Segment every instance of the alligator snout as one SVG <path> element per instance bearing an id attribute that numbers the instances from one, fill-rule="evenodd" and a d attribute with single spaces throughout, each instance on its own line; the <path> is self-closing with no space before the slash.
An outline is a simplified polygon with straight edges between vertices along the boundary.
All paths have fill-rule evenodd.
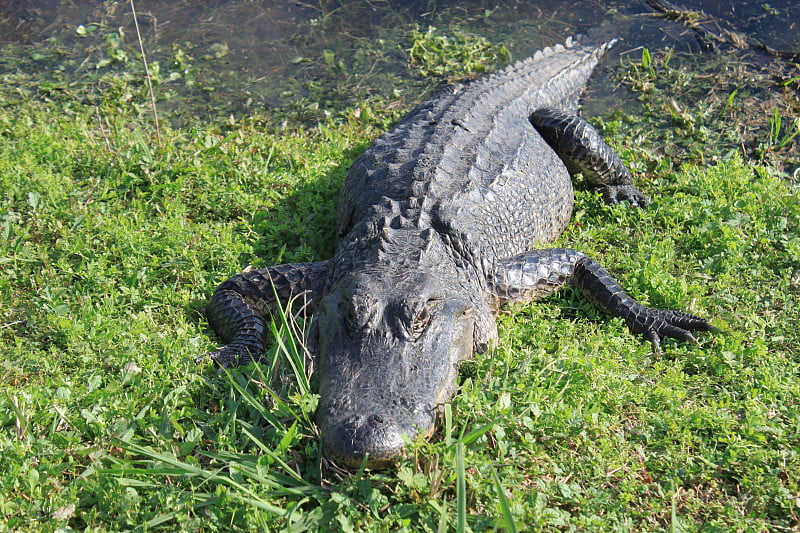
<path id="1" fill-rule="evenodd" d="M 419 436 L 429 434 L 435 426 L 436 408 L 425 398 L 409 395 L 409 391 L 397 390 L 388 395 L 381 395 L 382 388 L 366 388 L 340 395 L 341 389 L 328 396 L 324 396 L 318 412 L 317 422 L 319 426 L 325 456 L 339 465 L 351 468 L 359 468 L 362 464 L 370 468 L 378 468 L 387 466 L 399 457 L 405 444 Z"/>
<path id="2" fill-rule="evenodd" d="M 367 466 L 372 468 L 386 466 L 399 455 L 406 441 L 414 438 L 414 428 L 405 428 L 384 415 L 378 414 L 352 415 L 341 422 L 338 426 L 328 428 L 323 433 L 323 446 L 327 457 L 336 462 L 348 467 L 357 468 L 365 461 Z"/>

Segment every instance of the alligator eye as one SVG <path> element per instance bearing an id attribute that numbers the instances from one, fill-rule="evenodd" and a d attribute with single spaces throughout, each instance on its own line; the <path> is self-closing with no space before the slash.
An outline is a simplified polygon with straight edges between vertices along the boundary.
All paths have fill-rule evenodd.
<path id="1" fill-rule="evenodd" d="M 430 322 L 431 315 L 426 305 L 415 317 L 412 322 L 410 330 L 412 335 L 415 337 L 417 337 L 422 334 L 427 327 Z"/>
<path id="2" fill-rule="evenodd" d="M 434 310 L 441 302 L 441 298 L 431 298 L 426 301 L 424 306 L 419 310 L 412 320 L 410 325 L 409 332 L 415 340 L 417 338 L 423 333 L 430 323 Z"/>

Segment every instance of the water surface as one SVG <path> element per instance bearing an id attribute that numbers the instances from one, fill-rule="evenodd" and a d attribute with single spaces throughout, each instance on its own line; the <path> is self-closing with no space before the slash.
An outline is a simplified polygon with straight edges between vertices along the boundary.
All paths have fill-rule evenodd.
<path id="1" fill-rule="evenodd" d="M 139 29 L 149 62 L 154 63 L 161 105 L 174 111 L 199 117 L 240 116 L 251 112 L 302 105 L 330 111 L 350 106 L 372 96 L 413 100 L 424 92 L 425 80 L 415 79 L 408 67 L 408 34 L 415 28 L 436 27 L 439 33 L 466 32 L 506 46 L 515 60 L 578 33 L 590 33 L 596 38 L 622 37 L 623 41 L 605 64 L 614 66 L 616 57 L 636 56 L 642 48 L 655 49 L 673 48 L 678 53 L 713 59 L 714 50 L 708 50 L 690 24 L 700 24 L 722 35 L 733 34 L 750 43 L 741 50 L 742 59 L 758 64 L 775 60 L 754 44 L 788 54 L 800 52 L 800 8 L 794 0 L 772 2 L 752 1 L 690 0 L 678 5 L 685 13 L 695 12 L 694 18 L 669 19 L 645 1 L 511 1 L 343 0 L 248 1 L 238 0 L 168 2 L 137 0 L 135 4 Z M 0 5 L 0 74 L 19 77 L 20 87 L 39 84 L 57 91 L 82 82 L 91 83 L 107 71 L 141 69 L 137 32 L 130 2 L 105 1 L 7 0 Z M 633 98 L 618 89 L 611 77 L 600 72 L 593 89 L 613 98 L 602 100 L 602 108 L 627 106 Z"/>

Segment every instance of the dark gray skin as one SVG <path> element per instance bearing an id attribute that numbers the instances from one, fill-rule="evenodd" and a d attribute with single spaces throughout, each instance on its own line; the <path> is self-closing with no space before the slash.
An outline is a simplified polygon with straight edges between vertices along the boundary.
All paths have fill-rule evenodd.
<path id="1" fill-rule="evenodd" d="M 643 208 L 649 201 L 634 185 L 622 162 L 587 123 L 576 116 L 578 97 L 600 57 L 614 42 L 597 47 L 568 42 L 465 86 L 451 87 L 417 108 L 392 130 L 381 137 L 354 162 L 343 185 L 339 209 L 339 238 L 333 258 L 322 262 L 279 265 L 234 276 L 217 288 L 208 309 L 209 320 L 226 345 L 209 356 L 225 367 L 250 363 L 262 356 L 266 317 L 279 305 L 302 293 L 313 315 L 309 341 L 319 377 L 320 401 L 317 418 L 326 457 L 347 467 L 383 467 L 399 456 L 406 441 L 433 432 L 438 409 L 455 394 L 458 362 L 484 350 L 498 337 L 494 316 L 505 303 L 538 300 L 570 282 L 607 314 L 623 317 L 631 330 L 648 338 L 656 350 L 664 336 L 696 343 L 691 331 L 714 330 L 706 320 L 685 313 L 647 308 L 629 296 L 597 262 L 573 249 L 536 249 L 562 232 L 571 216 L 573 193 L 568 167 L 601 189 L 608 203 L 624 201 Z"/>

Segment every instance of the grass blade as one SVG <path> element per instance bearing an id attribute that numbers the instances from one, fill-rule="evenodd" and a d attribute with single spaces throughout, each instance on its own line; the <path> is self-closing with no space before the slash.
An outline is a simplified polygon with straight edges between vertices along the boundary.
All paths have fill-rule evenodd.
<path id="1" fill-rule="evenodd" d="M 233 489 L 229 496 L 233 499 L 249 504 L 269 512 L 282 515 L 287 511 L 273 503 L 264 499 L 247 487 L 228 476 L 221 474 L 227 466 L 213 471 L 205 470 L 200 467 L 181 461 L 176 458 L 155 451 L 149 448 L 129 443 L 123 443 L 123 448 L 129 451 L 172 466 L 186 474 L 199 477 L 206 482 L 216 483 Z M 285 488 L 278 485 L 277 488 Z M 269 483 L 274 486 L 278 484 Z"/>
<path id="2" fill-rule="evenodd" d="M 513 518 L 508 500 L 499 478 L 497 471 L 493 469 L 492 474 L 495 484 L 506 529 L 511 533 L 517 533 L 517 528 Z"/>
<path id="3" fill-rule="evenodd" d="M 242 400 L 248 405 L 256 410 L 261 417 L 275 429 L 282 433 L 286 431 L 285 425 L 276 417 L 270 412 L 268 408 L 249 391 L 236 380 L 228 369 L 222 368 L 227 378 L 228 382 L 234 390 L 240 394 Z M 295 413 L 291 409 L 271 388 L 264 385 L 267 392 L 275 402 L 284 406 L 291 415 L 297 418 Z"/>
<path id="4" fill-rule="evenodd" d="M 464 460 L 464 445 L 461 441 L 456 444 L 456 460 L 457 488 L 456 494 L 457 504 L 457 520 L 456 529 L 457 533 L 463 533 L 466 529 L 466 486 Z"/>

